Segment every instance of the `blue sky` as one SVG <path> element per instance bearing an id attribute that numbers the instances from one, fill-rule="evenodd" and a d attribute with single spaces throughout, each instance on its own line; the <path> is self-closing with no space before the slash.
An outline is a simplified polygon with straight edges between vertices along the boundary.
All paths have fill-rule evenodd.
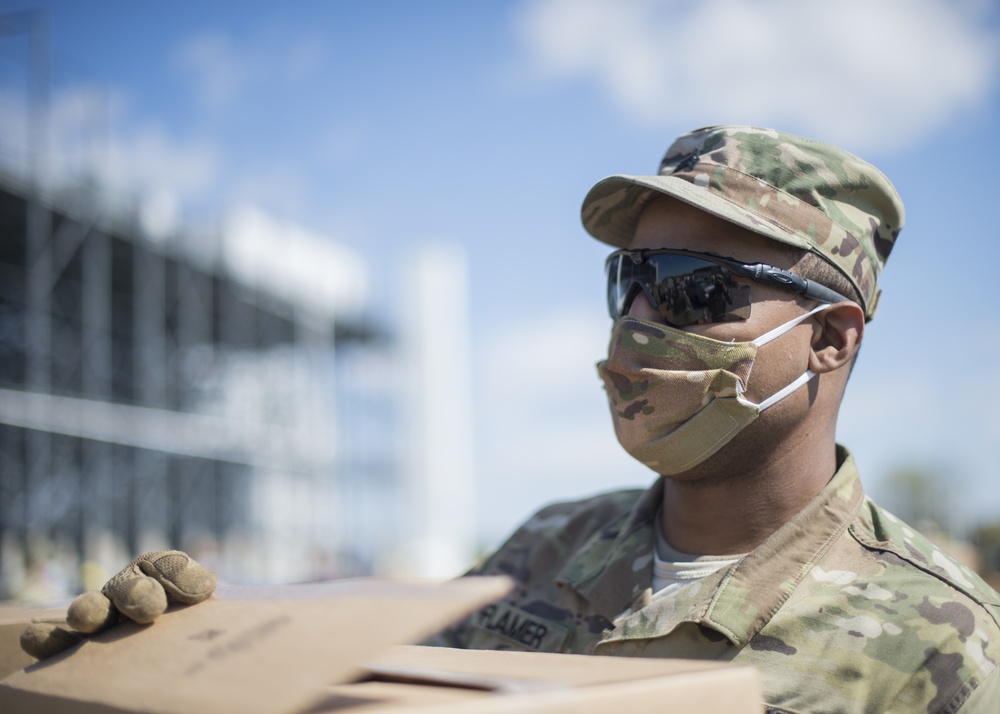
<path id="1" fill-rule="evenodd" d="M 604 311 L 602 261 L 608 249 L 587 236 L 579 225 L 579 205 L 589 186 L 610 173 L 652 173 L 674 135 L 712 123 L 747 123 L 772 126 L 840 144 L 879 165 L 896 185 L 907 206 L 907 223 L 881 281 L 884 293 L 843 406 L 839 438 L 854 450 L 871 494 L 891 503 L 885 476 L 900 467 L 917 467 L 941 474 L 959 523 L 1000 519 L 1000 410 L 1000 320 L 996 308 L 998 161 L 1000 157 L 1000 10 L 990 0 L 899 0 L 811 3 L 789 0 L 526 0 L 515 2 L 126 2 L 118 0 L 7 2 L 0 11 L 43 8 L 50 13 L 54 56 L 57 170 L 73 171 L 99 146 L 105 180 L 129 192 L 174 196 L 185 224 L 207 220 L 247 201 L 353 246 L 373 264 L 376 319 L 398 319 L 392 278 L 416 243 L 443 239 L 461 245 L 470 261 L 477 480 L 483 538 L 496 539 L 542 502 L 651 481 L 652 474 L 620 452 L 593 365 L 605 352 L 609 323 Z M 0 38 L 5 128 L 16 135 L 12 94 L 24 49 L 23 37 Z"/>

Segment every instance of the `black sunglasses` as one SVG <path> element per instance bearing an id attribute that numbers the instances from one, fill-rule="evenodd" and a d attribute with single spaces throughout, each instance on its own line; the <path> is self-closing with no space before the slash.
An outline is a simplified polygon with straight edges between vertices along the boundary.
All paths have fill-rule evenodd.
<path id="1" fill-rule="evenodd" d="M 787 271 L 763 263 L 747 264 L 729 258 L 683 250 L 654 249 L 650 250 L 620 250 L 611 254 L 606 262 L 608 308 L 612 319 L 617 320 L 628 312 L 636 296 L 642 291 L 669 324 L 678 327 L 699 324 L 746 320 L 750 315 L 751 287 L 744 283 L 736 282 L 734 278 L 743 278 L 791 292 L 825 303 L 841 302 L 848 298 L 824 286 Z"/>

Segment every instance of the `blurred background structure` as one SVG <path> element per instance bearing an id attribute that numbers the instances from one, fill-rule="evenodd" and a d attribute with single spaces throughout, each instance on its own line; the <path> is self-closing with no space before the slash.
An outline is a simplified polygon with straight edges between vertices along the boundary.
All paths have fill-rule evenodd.
<path id="1" fill-rule="evenodd" d="M 472 507 L 468 385 L 456 390 L 454 367 L 467 368 L 467 317 L 447 308 L 456 288 L 462 295 L 464 257 L 447 244 L 415 250 L 409 332 L 402 337 L 369 317 L 369 271 L 361 256 L 334 241 L 247 205 L 232 209 L 214 230 L 179 227 L 168 202 L 110 194 L 80 175 L 69 181 L 47 173 L 48 40 L 44 14 L 27 13 L 9 18 L 8 28 L 30 35 L 27 165 L 0 165 L 0 485 L 0 598 L 40 599 L 96 586 L 135 554 L 156 549 L 183 548 L 233 582 L 285 582 L 385 573 L 444 577 L 456 574 L 469 562 L 473 535 L 469 517 Z M 435 320 L 448 313 L 449 349 L 434 348 Z M 446 270 L 450 296 L 433 295 Z M 417 445 L 403 443 L 407 433 L 420 434 Z M 404 509 L 414 497 L 427 507 Z M 424 547 L 411 552 L 414 532 Z M 402 378 L 414 389 L 399 390 Z"/>
<path id="2" fill-rule="evenodd" d="M 580 0 L 296 2 L 295 11 L 258 1 L 0 0 L 0 598 L 72 592 L 146 547 L 189 547 L 232 581 L 278 581 L 365 573 L 453 575 L 544 503 L 650 482 L 654 474 L 625 454 L 616 443 L 594 363 L 606 352 L 608 333 L 602 267 L 608 248 L 586 236 L 578 221 L 580 201 L 594 182 L 612 173 L 652 173 L 673 136 L 716 122 L 771 126 L 839 144 L 882 167 L 908 206 L 906 227 L 880 281 L 884 291 L 841 410 L 838 439 L 852 450 L 872 498 L 992 570 L 1000 569 L 1000 470 L 996 458 L 1000 318 L 989 268 L 1000 260 L 992 197 L 1000 187 L 1000 5 L 990 0 L 849 0 L 826 4 L 786 0 Z"/>
<path id="3" fill-rule="evenodd" d="M 408 515 L 401 507 L 408 484 L 400 453 L 405 404 L 384 381 L 410 359 L 407 342 L 361 323 L 369 276 L 359 257 L 329 241 L 270 219 L 249 207 L 233 213 L 220 233 L 152 235 L 135 212 L 119 214 L 88 187 L 28 187 L 15 176 L 0 180 L 0 438 L 0 569 L 5 595 L 31 593 L 34 564 L 64 564 L 67 590 L 77 587 L 76 566 L 87 561 L 108 568 L 150 549 L 186 549 L 233 579 L 278 582 L 406 570 L 400 545 Z M 409 569 L 412 574 L 453 575 L 468 559 L 469 528 L 456 530 L 456 520 L 435 514 L 406 524 L 434 541 L 434 551 Z M 419 422 L 468 453 L 469 449 L 436 413 L 461 414 L 468 391 L 439 390 L 441 375 L 416 374 L 410 403 Z M 467 462 L 456 487 L 447 482 L 457 471 L 435 458 L 446 444 L 405 461 L 411 466 L 431 462 L 415 476 L 415 487 L 432 471 L 453 512 L 471 512 Z M 429 342 L 420 322 L 435 306 L 416 305 L 413 341 Z M 448 261 L 461 267 L 461 257 L 440 248 L 421 275 Z M 451 314 L 452 333 L 462 324 Z"/>

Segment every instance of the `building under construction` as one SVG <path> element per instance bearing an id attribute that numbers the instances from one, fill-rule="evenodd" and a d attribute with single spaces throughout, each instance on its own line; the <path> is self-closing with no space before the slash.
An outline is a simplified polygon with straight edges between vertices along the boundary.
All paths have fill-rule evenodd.
<path id="1" fill-rule="evenodd" d="M 96 586 L 140 551 L 167 548 L 186 549 L 230 582 L 283 582 L 369 573 L 453 575 L 466 566 L 473 545 L 468 316 L 455 307 L 464 304 L 465 260 L 451 248 L 423 249 L 408 257 L 406 275 L 379 275 L 379 300 L 400 285 L 404 314 L 394 315 L 369 302 L 369 271 L 361 256 L 335 241 L 247 206 L 230 211 L 209 229 L 179 228 L 140 200 L 98 187 L 85 161 L 72 175 L 52 175 L 50 158 L 66 169 L 67 147 L 47 145 L 51 94 L 47 22 L 42 12 L 0 15 L 0 36 L 27 38 L 26 65 L 14 67 L 15 85 L 23 79 L 25 102 L 8 103 L 0 138 L 0 598 L 42 599 Z"/>
<path id="2" fill-rule="evenodd" d="M 407 262 L 405 329 L 373 323 L 368 305 L 368 271 L 358 256 L 331 241 L 248 208 L 232 211 L 216 230 L 155 235 L 144 228 L 138 212 L 106 207 L 99 194 L 78 188 L 64 196 L 29 190 L 8 176 L 0 190 L 0 597 L 42 598 L 100 584 L 99 580 L 141 551 L 165 548 L 187 549 L 230 581 L 282 582 L 373 573 L 449 576 L 467 566 L 473 544 L 470 393 L 465 323 L 452 298 L 464 289 L 464 260 L 447 249 L 426 249 Z"/>
<path id="3" fill-rule="evenodd" d="M 321 558 L 342 546 L 333 475 L 352 450 L 341 455 L 335 441 L 336 344 L 377 352 L 388 348 L 388 338 L 359 328 L 358 298 L 364 295 L 364 270 L 356 257 L 328 243 L 312 243 L 245 209 L 214 235 L 150 237 L 133 217 L 102 211 L 100 197 L 77 190 L 72 197 L 43 197 L 9 182 L 0 189 L 0 498 L 1 571 L 6 596 L 28 585 L 36 565 L 115 562 L 149 548 L 188 548 L 248 579 L 275 580 L 334 575 L 339 563 Z M 311 268 L 287 282 L 296 265 L 286 257 L 301 252 Z M 392 471 L 392 454 L 384 464 L 352 462 L 352 469 Z M 308 283 L 322 272 L 321 286 Z"/>

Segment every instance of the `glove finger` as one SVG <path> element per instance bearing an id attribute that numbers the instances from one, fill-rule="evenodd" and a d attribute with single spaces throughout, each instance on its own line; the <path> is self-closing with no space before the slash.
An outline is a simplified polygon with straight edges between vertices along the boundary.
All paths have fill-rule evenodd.
<path id="1" fill-rule="evenodd" d="M 214 591 L 217 581 L 216 574 L 201 565 L 185 553 L 180 551 L 165 551 L 144 554 L 136 561 L 142 572 L 160 583 L 170 599 L 183 604 L 197 604 L 209 598 Z"/>
<path id="2" fill-rule="evenodd" d="M 79 633 L 71 631 L 52 623 L 31 623 L 20 636 L 20 645 L 23 651 L 40 660 L 46 659 L 66 650 L 82 641 L 84 636 Z"/>
<path id="3" fill-rule="evenodd" d="M 84 593 L 79 596 L 70 604 L 67 614 L 67 622 L 69 626 L 78 631 L 87 634 L 95 634 L 118 622 L 118 613 L 110 599 L 101 592 L 96 590 Z"/>
<path id="4" fill-rule="evenodd" d="M 150 623 L 166 610 L 167 604 L 166 593 L 157 581 L 144 575 L 138 565 L 141 559 L 151 554 L 143 554 L 114 576 L 104 585 L 102 592 L 113 604 L 119 613 L 140 624 Z"/>

